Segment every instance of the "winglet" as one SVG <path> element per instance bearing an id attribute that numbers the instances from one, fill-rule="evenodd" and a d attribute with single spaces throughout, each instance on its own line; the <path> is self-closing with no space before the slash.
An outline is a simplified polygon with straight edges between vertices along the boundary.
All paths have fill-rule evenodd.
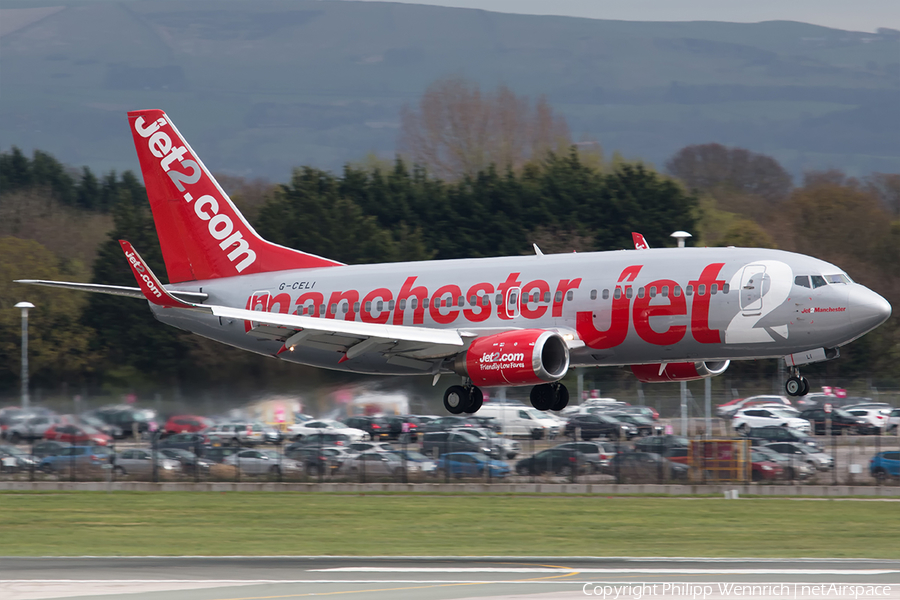
<path id="1" fill-rule="evenodd" d="M 636 232 L 632 232 L 633 241 L 636 249 L 640 250 L 641 249 L 649 249 L 650 247 L 642 234 Z"/>
<path id="2" fill-rule="evenodd" d="M 118 240 L 128 261 L 142 293 L 151 303 L 168 308 L 194 308 L 192 304 L 184 302 L 174 297 L 166 290 L 150 268 L 128 241 L 124 240 Z"/>
<path id="3" fill-rule="evenodd" d="M 533 243 L 533 248 L 537 256 L 543 256 L 544 254 L 540 249 L 536 243 Z"/>

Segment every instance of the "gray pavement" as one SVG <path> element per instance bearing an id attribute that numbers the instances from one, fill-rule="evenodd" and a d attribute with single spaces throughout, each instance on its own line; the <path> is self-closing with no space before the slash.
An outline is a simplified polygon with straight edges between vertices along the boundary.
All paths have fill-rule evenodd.
<path id="1" fill-rule="evenodd" d="M 235 557 L 148 557 L 0 558 L 0 599 L 9 600 L 91 597 L 139 600 L 250 600 L 330 595 L 371 600 L 441 599 L 548 600 L 591 597 L 622 598 L 704 598 L 711 600 L 736 597 L 767 598 L 900 598 L 900 561 L 867 559 L 722 559 L 706 558 L 458 557 Z"/>

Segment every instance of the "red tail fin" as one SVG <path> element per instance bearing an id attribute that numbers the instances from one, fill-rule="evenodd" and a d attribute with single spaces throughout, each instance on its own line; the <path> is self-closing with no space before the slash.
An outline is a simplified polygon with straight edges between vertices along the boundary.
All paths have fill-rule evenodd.
<path id="1" fill-rule="evenodd" d="M 128 113 L 130 123 L 170 282 L 174 283 L 290 269 L 335 266 L 341 263 L 274 244 L 261 238 L 240 213 L 163 111 L 159 110 L 142 110 Z"/>

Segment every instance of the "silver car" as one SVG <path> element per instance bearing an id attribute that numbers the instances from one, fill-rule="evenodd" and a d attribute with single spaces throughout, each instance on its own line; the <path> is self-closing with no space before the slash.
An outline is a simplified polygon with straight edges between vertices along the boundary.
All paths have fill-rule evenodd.
<path id="1" fill-rule="evenodd" d="M 813 448 L 805 444 L 794 442 L 776 442 L 764 446 L 792 459 L 805 462 L 816 469 L 822 471 L 826 471 L 834 467 L 834 458 L 830 455 Z"/>
<path id="2" fill-rule="evenodd" d="M 243 474 L 254 475 L 264 475 L 269 474 L 276 475 L 287 472 L 298 472 L 302 470 L 302 466 L 299 462 L 284 456 L 273 450 L 263 450 L 249 449 L 240 451 L 225 458 L 222 463 L 238 467 Z"/>
<path id="3" fill-rule="evenodd" d="M 362 473 L 368 476 L 385 476 L 400 477 L 403 472 L 404 464 L 401 458 L 394 453 L 382 452 L 367 452 L 351 457 L 344 461 L 339 470 L 340 474 L 355 477 Z M 406 471 L 411 474 L 422 472 L 422 467 L 416 462 L 409 459 L 406 463 Z"/>
<path id="4" fill-rule="evenodd" d="M 143 449 L 128 449 L 116 454 L 114 461 L 114 468 L 117 474 L 147 477 L 152 476 L 153 470 L 154 456 L 152 451 Z M 157 452 L 156 459 L 158 473 L 172 473 L 180 471 L 180 463 Z"/>

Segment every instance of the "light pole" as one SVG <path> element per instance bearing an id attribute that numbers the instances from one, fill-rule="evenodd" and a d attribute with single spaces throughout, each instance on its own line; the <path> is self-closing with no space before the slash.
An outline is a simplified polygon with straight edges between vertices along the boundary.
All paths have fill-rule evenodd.
<path id="1" fill-rule="evenodd" d="M 28 372 L 28 310 L 35 307 L 31 302 L 19 302 L 14 306 L 21 310 L 22 349 L 21 368 L 21 402 L 23 410 L 29 408 L 30 401 L 29 398 Z"/>

